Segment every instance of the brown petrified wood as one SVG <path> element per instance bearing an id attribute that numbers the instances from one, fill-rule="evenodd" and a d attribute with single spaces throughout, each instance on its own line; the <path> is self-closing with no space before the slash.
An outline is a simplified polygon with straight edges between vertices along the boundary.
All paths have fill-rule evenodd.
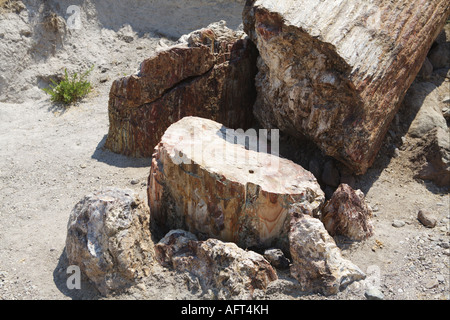
<path id="1" fill-rule="evenodd" d="M 340 235 L 348 237 L 349 239 L 358 241 L 366 239 L 373 235 L 374 232 L 371 220 L 373 214 L 372 210 L 365 201 L 365 197 L 361 190 L 355 190 L 346 184 L 341 184 L 334 193 L 331 199 L 327 202 L 322 211 L 322 221 L 326 229 L 330 234 L 331 236 Z"/>
<path id="2" fill-rule="evenodd" d="M 277 127 L 293 135 L 311 139 L 327 154 L 341 161 L 358 174 L 363 174 L 372 164 L 390 124 L 407 90 L 418 73 L 433 42 L 443 27 L 450 12 L 450 3 L 446 0 L 401 0 L 397 1 L 385 0 L 366 1 L 362 0 L 248 0 L 243 14 L 245 30 L 256 44 L 260 54 L 258 61 L 259 72 L 256 79 L 258 95 L 254 110 L 255 115 L 266 128 Z"/>
<path id="3" fill-rule="evenodd" d="M 324 194 L 316 180 L 312 174 L 293 162 L 268 153 L 260 152 L 238 141 L 245 141 L 245 134 L 238 131 L 231 132 L 224 126 L 211 120 L 194 117 L 185 117 L 168 128 L 155 150 L 152 161 L 148 185 L 148 198 L 151 214 L 151 226 L 157 231 L 165 233 L 172 229 L 183 229 L 194 233 L 201 238 L 213 237 L 228 242 L 234 242 L 243 248 L 255 246 L 262 247 L 277 246 L 287 251 L 288 247 L 289 216 L 288 212 L 292 205 L 296 205 L 302 213 L 317 216 L 324 201 Z"/>
<path id="4" fill-rule="evenodd" d="M 236 33 L 222 25 L 214 24 L 207 28 L 196 31 L 185 37 L 181 43 L 157 52 L 151 57 L 142 62 L 138 74 L 114 80 L 111 88 L 108 108 L 110 125 L 105 147 L 111 151 L 129 156 L 142 157 L 151 157 L 154 148 L 169 125 L 186 116 L 198 116 L 219 121 L 232 128 L 248 129 L 252 124 L 253 120 L 252 108 L 256 95 L 254 84 L 257 51 L 251 41 L 241 33 Z"/>

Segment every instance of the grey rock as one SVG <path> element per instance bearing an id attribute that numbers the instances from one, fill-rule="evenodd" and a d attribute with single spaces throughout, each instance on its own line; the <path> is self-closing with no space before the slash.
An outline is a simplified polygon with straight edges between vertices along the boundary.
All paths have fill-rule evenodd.
<path id="1" fill-rule="evenodd" d="M 384 294 L 378 289 L 374 287 L 371 287 L 366 290 L 364 294 L 368 301 L 369 300 L 383 300 L 384 298 Z"/>
<path id="2" fill-rule="evenodd" d="M 425 286 L 426 289 L 431 289 L 435 288 L 439 286 L 439 283 L 437 279 L 430 279 L 426 281 Z"/>
<path id="3" fill-rule="evenodd" d="M 416 156 L 411 158 L 418 171 L 414 178 L 433 181 L 438 186 L 450 186 L 450 133 L 448 128 L 443 129 L 438 127 L 429 131 L 423 136 L 417 149 Z"/>
<path id="4" fill-rule="evenodd" d="M 436 85 L 429 82 L 414 82 L 411 86 L 404 100 L 405 105 L 412 113 L 416 113 L 416 115 L 410 126 L 408 133 L 413 137 L 420 138 L 426 135 L 431 130 L 437 127 L 444 129 L 447 129 L 447 125 L 444 117 L 442 113 L 442 109 L 438 92 Z"/>
<path id="5" fill-rule="evenodd" d="M 273 249 L 268 249 L 264 251 L 264 256 L 271 264 L 273 266 L 278 269 L 285 269 L 289 268 L 290 261 L 285 256 L 281 249 L 271 248 Z"/>
<path id="6" fill-rule="evenodd" d="M 394 220 L 392 224 L 392 226 L 395 226 L 393 227 L 399 228 L 405 226 L 405 222 L 401 220 Z"/>
<path id="7" fill-rule="evenodd" d="M 437 223 L 437 219 L 436 218 L 432 213 L 427 210 L 421 209 L 423 210 L 419 210 L 417 218 L 423 225 L 429 228 L 433 228 L 435 227 Z"/>
<path id="8" fill-rule="evenodd" d="M 76 204 L 69 218 L 66 242 L 66 250 L 69 264 L 79 266 L 81 270 L 95 285 L 100 292 L 105 295 L 124 290 L 137 283 L 144 277 L 149 275 L 153 261 L 154 253 L 149 226 L 150 216 L 149 210 L 145 203 L 133 191 L 110 188 L 89 194 Z"/>
<path id="9" fill-rule="evenodd" d="M 365 274 L 355 265 L 350 261 L 344 258 L 340 250 L 319 219 L 296 212 L 292 212 L 289 237 L 290 246 L 290 250 L 292 261 L 290 272 L 293 277 L 298 280 L 301 290 L 309 292 L 321 293 L 325 295 L 329 295 L 336 294 L 353 282 L 361 280 L 365 278 Z"/>

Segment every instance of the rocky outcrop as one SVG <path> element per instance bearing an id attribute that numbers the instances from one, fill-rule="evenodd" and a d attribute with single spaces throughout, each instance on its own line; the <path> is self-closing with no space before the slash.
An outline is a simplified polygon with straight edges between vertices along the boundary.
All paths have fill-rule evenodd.
<path id="1" fill-rule="evenodd" d="M 258 94 L 254 109 L 255 114 L 265 128 L 277 127 L 288 133 L 301 138 L 306 136 L 317 144 L 326 154 L 339 160 L 358 174 L 363 174 L 372 164 L 404 95 L 419 71 L 434 40 L 442 28 L 450 12 L 447 0 L 426 1 L 422 0 L 412 2 L 408 0 L 395 1 L 379 0 L 369 2 L 360 0 L 329 1 L 317 0 L 248 0 L 244 12 L 244 30 L 257 45 L 260 55 L 256 80 Z"/>
<path id="2" fill-rule="evenodd" d="M 290 247 L 290 251 L 292 258 L 292 264 L 290 270 L 292 276 L 297 279 L 302 290 L 308 292 L 321 293 L 325 295 L 329 295 L 336 294 L 351 283 L 365 278 L 365 274 L 355 265 L 350 261 L 343 258 L 340 250 L 319 219 L 306 215 L 294 212 L 292 216 L 291 225 L 289 235 Z"/>
<path id="3" fill-rule="evenodd" d="M 341 184 L 334 193 L 331 199 L 326 204 L 322 211 L 322 221 L 326 229 L 330 234 L 331 236 L 338 235 L 342 235 L 352 240 L 363 240 L 373 235 L 373 226 L 370 220 L 373 214 L 372 211 L 365 201 L 365 195 L 359 190 L 354 190 L 349 186 L 345 184 Z"/>
<path id="4" fill-rule="evenodd" d="M 216 239 L 209 239 L 205 241 L 200 241 L 191 233 L 181 230 L 172 230 L 155 246 L 156 258 L 163 266 L 171 268 L 180 272 L 188 272 L 198 278 L 204 291 L 213 290 L 217 299 L 252 299 L 255 290 L 265 290 L 270 282 L 277 279 L 276 272 L 264 257 L 252 251 L 245 251 L 233 243 L 226 243 Z"/>
<path id="5" fill-rule="evenodd" d="M 153 227 L 164 232 L 174 229 L 185 229 L 202 238 L 213 237 L 224 241 L 237 243 L 242 248 L 257 246 L 268 248 L 272 246 L 288 250 L 289 208 L 295 204 L 302 213 L 317 216 L 324 201 L 324 194 L 313 175 L 293 162 L 262 151 L 266 139 L 260 134 L 257 141 L 253 140 L 257 135 L 227 129 L 221 124 L 211 120 L 194 117 L 185 117 L 168 128 L 155 150 L 152 161 L 148 185 L 148 198 Z M 270 144 L 272 151 L 277 139 L 273 130 Z"/>
<path id="6" fill-rule="evenodd" d="M 173 123 L 186 116 L 198 116 L 218 121 L 229 127 L 246 129 L 250 127 L 253 121 L 252 108 L 256 94 L 254 83 L 257 51 L 252 43 L 241 33 L 234 32 L 226 27 L 222 22 L 194 32 L 182 38 L 179 44 L 158 52 L 141 63 L 139 73 L 114 81 L 111 88 L 108 108 L 110 125 L 105 147 L 113 152 L 136 157 L 151 157 L 154 148 L 160 140 L 166 129 Z"/>
<path id="7" fill-rule="evenodd" d="M 150 274 L 152 264 L 154 257 L 154 250 L 149 225 L 149 209 L 132 190 L 106 189 L 88 195 L 78 202 L 72 211 L 68 224 L 66 243 L 66 251 L 68 259 L 70 265 L 76 265 L 95 285 L 101 293 L 105 295 L 124 290 L 135 284 Z"/>

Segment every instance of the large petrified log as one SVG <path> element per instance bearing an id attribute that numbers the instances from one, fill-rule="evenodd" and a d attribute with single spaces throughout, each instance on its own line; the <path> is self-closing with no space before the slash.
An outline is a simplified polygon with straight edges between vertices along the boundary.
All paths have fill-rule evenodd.
<path id="1" fill-rule="evenodd" d="M 142 62 L 139 73 L 114 81 L 111 88 L 108 108 L 110 125 L 105 147 L 114 152 L 130 156 L 143 157 L 150 157 L 156 145 L 169 125 L 186 116 L 198 116 L 215 120 L 235 129 L 247 129 L 252 125 L 253 117 L 252 108 L 256 95 L 254 84 L 257 51 L 252 43 L 244 34 L 232 31 L 220 23 L 194 32 L 182 38 L 181 43 L 162 51 L 157 52 L 151 57 Z"/>
<path id="2" fill-rule="evenodd" d="M 258 62 L 259 72 L 256 79 L 258 95 L 254 110 L 255 115 L 266 128 L 277 127 L 293 135 L 311 139 L 327 154 L 341 161 L 358 174 L 363 174 L 373 162 L 389 126 L 406 92 L 420 69 L 433 42 L 444 25 L 450 13 L 449 0 L 401 0 L 397 1 L 383 0 L 366 1 L 362 0 L 248 0 L 243 14 L 245 31 L 257 45 L 260 55 Z"/>
<path id="3" fill-rule="evenodd" d="M 257 149 L 253 142 L 246 143 L 245 132 L 229 130 L 222 125 L 211 120 L 194 117 L 185 117 L 168 128 L 155 150 L 152 161 L 148 185 L 148 199 L 151 213 L 152 229 L 165 233 L 172 229 L 182 229 L 190 231 L 203 238 L 212 237 L 229 242 L 234 242 L 244 248 L 255 246 L 266 247 L 273 245 L 288 251 L 289 209 L 294 203 L 305 214 L 317 216 L 324 201 L 324 194 L 316 180 L 312 174 L 293 162 L 268 153 L 262 152 L 264 139 L 260 139 Z M 273 148 L 276 137 L 272 132 L 270 144 Z M 247 131 L 247 136 L 251 141 L 256 135 L 252 135 Z"/>

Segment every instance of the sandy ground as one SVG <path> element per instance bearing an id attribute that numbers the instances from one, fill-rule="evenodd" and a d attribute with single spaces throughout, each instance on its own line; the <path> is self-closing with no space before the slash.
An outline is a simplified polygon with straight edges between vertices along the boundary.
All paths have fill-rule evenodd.
<path id="1" fill-rule="evenodd" d="M 144 30 L 145 20 L 134 26 L 123 26 L 125 14 L 109 20 L 105 1 L 88 1 L 83 6 L 85 30 L 68 32 L 47 35 L 44 42 L 42 25 L 30 23 L 42 20 L 49 9 L 64 14 L 68 1 L 59 1 L 59 7 L 50 0 L 50 6 L 45 8 L 37 1 L 23 1 L 28 8 L 18 14 L 13 12 L 0 14 L 0 52 L 3 61 L 0 65 L 0 219 L 0 299 L 101 299 L 94 288 L 84 278 L 81 290 L 69 290 L 66 285 L 66 273 L 67 263 L 64 248 L 68 218 L 73 207 L 84 195 L 104 187 L 132 188 L 145 198 L 146 184 L 151 159 L 132 159 L 102 149 L 108 130 L 108 94 L 112 79 L 134 72 L 141 61 L 159 47 L 172 43 L 180 35 L 212 22 L 232 17 L 240 10 L 240 4 L 218 1 L 220 10 L 205 9 L 205 1 L 196 1 L 197 8 L 204 8 L 200 14 L 203 18 L 208 10 L 211 19 L 203 19 L 164 34 L 164 22 Z M 396 139 L 388 138 L 375 164 L 366 175 L 357 178 L 356 185 L 366 194 L 367 200 L 374 210 L 375 235 L 366 241 L 351 243 L 341 239 L 336 239 L 344 254 L 369 275 L 367 282 L 372 282 L 382 291 L 386 299 L 450 299 L 449 281 L 450 255 L 449 242 L 450 206 L 448 190 L 436 187 L 432 183 L 415 180 L 409 165 L 409 153 L 401 150 L 396 158 L 390 151 L 407 129 L 397 131 Z M 145 283 L 111 299 L 208 299 L 188 276 L 161 269 L 149 278 Z M 94 63 L 95 69 L 90 78 L 95 88 L 81 103 L 66 109 L 51 103 L 39 88 L 47 83 L 49 76 L 60 74 L 64 67 L 79 71 Z M 287 273 L 279 272 L 280 279 L 271 285 L 264 299 L 365 299 L 366 282 L 356 283 L 335 296 L 325 298 L 319 295 L 303 295 Z M 434 229 L 425 228 L 417 219 L 418 209 L 428 209 L 438 216 L 438 224 Z M 122 1 L 130 6 L 142 20 L 144 16 L 132 1 Z M 400 228 L 392 226 L 393 220 L 401 220 L 406 223 Z M 43 50 L 47 43 L 54 45 L 51 50 Z M 233 27 L 238 28 L 238 23 L 234 20 Z M 153 1 L 151 5 L 158 6 L 158 1 Z"/>

